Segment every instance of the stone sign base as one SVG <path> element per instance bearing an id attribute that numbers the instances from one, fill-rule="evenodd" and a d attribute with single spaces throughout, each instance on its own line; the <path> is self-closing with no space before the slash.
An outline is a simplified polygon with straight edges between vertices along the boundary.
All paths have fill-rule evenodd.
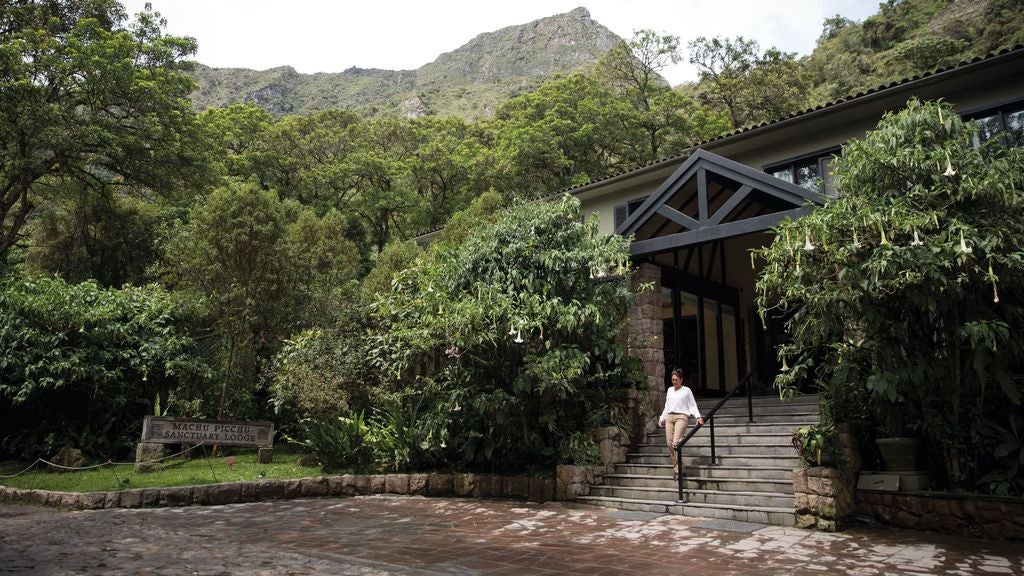
<path id="1" fill-rule="evenodd" d="M 157 460 L 164 457 L 165 453 L 165 445 L 157 443 L 141 442 L 137 444 L 134 471 L 136 473 L 146 473 L 161 470 L 163 466 L 162 462 L 152 462 L 152 460 Z"/>

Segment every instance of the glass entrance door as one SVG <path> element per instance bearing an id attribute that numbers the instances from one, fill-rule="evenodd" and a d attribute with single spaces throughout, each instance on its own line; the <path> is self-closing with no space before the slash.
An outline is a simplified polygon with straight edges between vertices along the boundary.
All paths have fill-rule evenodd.
<path id="1" fill-rule="evenodd" d="M 670 377 L 672 368 L 681 368 L 687 378 L 687 385 L 696 392 L 709 396 L 725 394 L 738 380 L 744 370 L 742 326 L 738 316 L 738 292 L 734 289 L 695 279 L 670 269 L 663 277 L 662 294 L 663 325 L 666 385 L 670 385 Z"/>

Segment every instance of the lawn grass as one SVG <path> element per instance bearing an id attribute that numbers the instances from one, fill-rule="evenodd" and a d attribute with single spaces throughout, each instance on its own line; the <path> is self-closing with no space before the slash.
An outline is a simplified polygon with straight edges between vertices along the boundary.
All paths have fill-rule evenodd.
<path id="1" fill-rule="evenodd" d="M 233 456 L 235 463 L 231 465 L 225 456 L 213 457 L 198 451 L 198 456 L 188 460 L 177 458 L 166 460 L 163 470 L 146 473 L 134 473 L 134 464 L 111 465 L 89 470 L 69 472 L 53 472 L 37 467 L 26 473 L 13 478 L 0 478 L 0 484 L 18 488 L 74 492 L 86 492 L 109 491 L 136 488 L 168 487 L 266 479 L 291 479 L 323 475 L 319 466 L 300 466 L 296 463 L 303 453 L 288 447 L 275 447 L 272 464 L 258 464 L 256 451 L 237 451 Z M 0 462 L 0 475 L 14 474 L 29 466 L 28 462 Z"/>

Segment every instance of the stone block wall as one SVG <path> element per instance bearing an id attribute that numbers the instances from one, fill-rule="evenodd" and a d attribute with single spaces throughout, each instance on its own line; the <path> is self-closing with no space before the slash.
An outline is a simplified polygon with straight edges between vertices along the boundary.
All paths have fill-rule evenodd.
<path id="1" fill-rule="evenodd" d="M 462 473 L 433 473 L 428 474 L 344 475 L 282 480 L 267 480 L 178 487 L 137 489 L 107 492 L 80 493 L 22 489 L 0 486 L 0 503 L 21 503 L 71 509 L 125 508 L 203 505 L 220 505 L 244 502 L 321 497 L 346 497 L 379 494 L 389 494 L 486 498 L 514 498 L 543 503 L 555 499 L 555 478 Z"/>
<path id="2" fill-rule="evenodd" d="M 905 528 L 934 531 L 948 534 L 1001 539 L 1024 540 L 1024 499 L 971 495 L 936 493 L 912 493 L 866 490 L 856 490 L 855 495 L 856 510 L 858 514 L 873 518 L 885 524 Z"/>
<path id="3" fill-rule="evenodd" d="M 795 500 L 796 526 L 804 528 L 814 528 L 830 532 L 842 529 L 844 522 L 856 513 L 854 492 L 861 461 L 856 435 L 852 427 L 846 423 L 837 425 L 838 444 L 839 448 L 837 467 L 816 467 L 796 469 L 793 473 L 793 483 Z"/>
<path id="4" fill-rule="evenodd" d="M 832 532 L 841 529 L 844 520 L 855 513 L 853 490 L 854 485 L 847 473 L 836 468 L 820 467 L 794 470 L 793 476 L 796 516 L 796 526 L 803 528 L 816 528 L 820 530 Z"/>
<path id="5" fill-rule="evenodd" d="M 639 293 L 629 311 L 628 341 L 630 355 L 640 360 L 647 378 L 648 391 L 636 391 L 630 397 L 630 415 L 634 424 L 633 441 L 642 442 L 644 435 L 654 430 L 656 426 L 656 417 L 660 412 L 660 404 L 664 397 L 665 372 L 663 342 L 663 313 L 661 299 L 661 269 L 654 264 L 642 263 L 638 268 L 633 278 L 633 289 L 637 291 L 642 284 L 653 284 L 653 288 Z"/>

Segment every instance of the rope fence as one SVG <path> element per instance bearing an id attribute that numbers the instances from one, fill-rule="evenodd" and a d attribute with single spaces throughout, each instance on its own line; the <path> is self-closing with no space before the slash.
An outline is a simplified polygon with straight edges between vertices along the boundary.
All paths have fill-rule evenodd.
<path id="1" fill-rule="evenodd" d="M 77 467 L 65 466 L 57 464 L 41 458 L 38 458 L 23 470 L 11 475 L 0 475 L 0 478 L 13 478 L 27 473 L 41 463 L 53 468 L 70 471 L 77 471 L 95 469 L 110 466 L 145 464 L 155 463 L 178 457 L 198 448 L 202 447 L 205 455 L 206 451 L 204 442 L 192 446 L 177 453 L 154 459 L 135 462 L 116 462 L 109 460 L 103 463 L 87 466 Z"/>

